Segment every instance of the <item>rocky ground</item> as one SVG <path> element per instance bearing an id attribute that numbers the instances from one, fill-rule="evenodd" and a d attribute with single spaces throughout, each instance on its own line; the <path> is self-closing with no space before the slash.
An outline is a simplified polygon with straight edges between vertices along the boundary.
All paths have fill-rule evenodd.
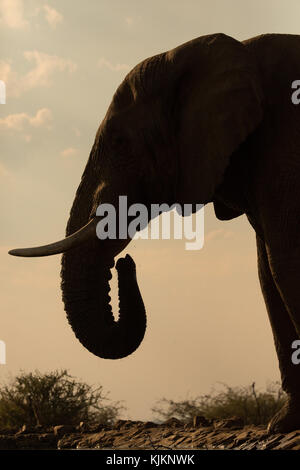
<path id="1" fill-rule="evenodd" d="M 239 419 L 235 418 L 224 420 L 216 420 L 209 422 L 203 417 L 197 416 L 191 424 L 184 424 L 173 418 L 162 424 L 156 424 L 152 422 L 118 420 L 113 427 L 94 426 L 87 426 L 84 422 L 77 426 L 62 425 L 49 428 L 44 428 L 40 426 L 31 429 L 25 426 L 18 430 L 0 430 L 0 450 L 10 450 L 71 449 L 144 449 L 167 450 L 194 449 L 205 450 L 214 449 L 247 450 L 300 450 L 300 430 L 285 435 L 279 434 L 268 436 L 264 426 L 243 426 Z"/>

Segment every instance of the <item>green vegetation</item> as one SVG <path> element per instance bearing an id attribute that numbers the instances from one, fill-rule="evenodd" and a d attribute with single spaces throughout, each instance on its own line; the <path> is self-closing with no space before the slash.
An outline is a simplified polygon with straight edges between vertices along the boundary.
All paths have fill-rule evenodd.
<path id="1" fill-rule="evenodd" d="M 164 421 L 172 417 L 174 417 L 186 423 L 192 421 L 194 415 L 201 415 L 208 419 L 223 419 L 235 416 L 241 418 L 245 424 L 266 424 L 271 418 L 281 407 L 285 400 L 285 394 L 277 382 L 268 386 L 264 392 L 257 392 L 255 389 L 255 383 L 249 386 L 241 387 L 230 387 L 223 384 L 223 390 L 215 391 L 214 389 L 210 394 L 199 396 L 195 398 L 181 401 L 175 401 L 164 398 L 158 401 L 156 405 L 152 410 L 158 417 L 159 421 Z"/>
<path id="2" fill-rule="evenodd" d="M 0 386 L 0 427 L 7 428 L 24 425 L 43 425 L 78 424 L 82 421 L 90 423 L 96 423 L 110 425 L 117 417 L 122 407 L 119 402 L 104 405 L 103 402 L 109 399 L 103 393 L 102 385 L 96 388 L 76 380 L 65 370 L 61 370 L 43 374 L 37 371 L 33 373 L 21 373 L 17 376 L 7 385 Z"/>
<path id="3" fill-rule="evenodd" d="M 66 370 L 56 371 L 43 374 L 38 371 L 31 373 L 22 372 L 12 379 L 8 384 L 0 385 L 0 428 L 10 428 L 19 427 L 25 424 L 29 426 L 41 425 L 46 426 L 65 424 L 77 425 L 82 421 L 89 424 L 99 424 L 110 425 L 114 423 L 124 408 L 119 402 L 111 402 L 103 391 L 103 386 L 94 387 L 79 381 L 70 376 Z M 265 425 L 270 419 L 281 407 L 285 400 L 285 395 L 278 383 L 270 384 L 265 391 L 257 391 L 254 384 L 243 387 L 233 387 L 223 384 L 222 389 L 217 390 L 213 389 L 211 393 L 179 401 L 164 398 L 158 401 L 152 409 L 158 420 L 162 422 L 174 417 L 186 423 L 191 422 L 194 416 L 201 415 L 209 420 L 230 418 L 234 416 L 242 419 L 244 424 Z"/>

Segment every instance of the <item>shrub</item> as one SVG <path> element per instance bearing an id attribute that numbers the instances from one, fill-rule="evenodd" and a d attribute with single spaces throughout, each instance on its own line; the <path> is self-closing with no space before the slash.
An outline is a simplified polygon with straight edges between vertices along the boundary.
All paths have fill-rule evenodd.
<path id="1" fill-rule="evenodd" d="M 31 373 L 21 373 L 14 378 L 10 384 L 0 387 L 0 427 L 12 427 L 24 425 L 44 425 L 77 424 L 81 421 L 92 423 L 96 422 L 100 424 L 111 424 L 117 417 L 123 406 L 118 402 L 107 405 L 102 403 L 109 398 L 104 395 L 102 385 L 96 388 L 76 380 L 64 370 L 42 374 L 38 371 Z"/>
<path id="2" fill-rule="evenodd" d="M 209 419 L 222 419 L 236 416 L 242 419 L 244 424 L 266 424 L 271 418 L 282 406 L 285 400 L 285 395 L 279 384 L 276 382 L 267 386 L 266 391 L 258 392 L 255 389 L 255 383 L 249 386 L 241 387 L 233 387 L 223 384 L 224 389 L 217 391 L 213 390 L 210 394 L 199 396 L 195 398 L 179 401 L 164 398 L 158 401 L 152 410 L 158 417 L 160 421 L 175 417 L 186 423 L 192 421 L 194 415 L 202 415 Z"/>

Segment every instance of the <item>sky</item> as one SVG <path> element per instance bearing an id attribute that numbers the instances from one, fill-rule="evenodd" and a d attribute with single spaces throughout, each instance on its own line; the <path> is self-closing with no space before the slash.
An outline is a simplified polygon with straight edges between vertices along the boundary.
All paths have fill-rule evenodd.
<path id="1" fill-rule="evenodd" d="M 0 383 L 21 371 L 68 369 L 70 374 L 90 384 L 102 384 L 112 400 L 122 400 L 127 409 L 122 416 L 132 419 L 153 419 L 151 409 L 160 398 L 182 400 L 204 394 L 224 383 L 233 386 L 244 386 L 255 382 L 259 389 L 280 378 L 272 336 L 258 280 L 255 241 L 255 235 L 245 216 L 226 222 L 217 221 L 211 204 L 205 207 L 205 239 L 200 251 L 186 251 L 182 240 L 133 240 L 126 250 L 135 259 L 140 289 L 147 309 L 148 323 L 145 339 L 137 351 L 129 357 L 115 361 L 99 359 L 85 350 L 77 340 L 66 320 L 60 293 L 60 256 L 26 259 L 10 257 L 6 252 L 12 248 L 47 243 L 63 237 L 71 205 L 97 130 L 117 87 L 131 68 L 145 58 L 170 49 L 199 36 L 220 32 L 241 40 L 265 33 L 299 33 L 299 0 L 225 0 L 148 0 L 0 0 L 0 80 L 5 81 L 7 91 L 6 104 L 0 104 L 0 211 L 1 217 L 0 246 L 0 340 L 6 343 L 6 365 L 0 365 Z M 115 273 L 111 292 L 116 293 Z"/>

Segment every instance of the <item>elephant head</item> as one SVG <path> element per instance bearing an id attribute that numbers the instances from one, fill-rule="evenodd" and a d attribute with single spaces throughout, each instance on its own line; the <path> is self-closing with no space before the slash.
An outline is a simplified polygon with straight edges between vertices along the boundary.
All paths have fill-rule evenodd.
<path id="1" fill-rule="evenodd" d="M 232 154 L 262 120 L 262 93 L 254 61 L 244 44 L 223 34 L 214 34 L 195 39 L 167 52 L 146 59 L 131 70 L 119 87 L 99 128 L 72 207 L 64 240 L 41 247 L 11 250 L 11 254 L 18 256 L 44 256 L 62 253 L 62 285 L 63 299 L 68 319 L 78 339 L 90 351 L 100 357 L 114 359 L 128 356 L 138 347 L 143 338 L 146 326 L 145 310 L 136 279 L 134 262 L 128 255 L 117 262 L 120 314 L 118 321 L 114 320 L 109 302 L 109 281 L 115 257 L 125 248 L 131 239 L 101 240 L 96 237 L 96 225 L 99 220 L 96 211 L 100 204 L 109 203 L 117 207 L 119 195 L 127 195 L 129 204 L 139 202 L 149 206 L 154 202 L 177 203 L 206 203 L 212 201 L 217 187 L 221 183 Z"/>

